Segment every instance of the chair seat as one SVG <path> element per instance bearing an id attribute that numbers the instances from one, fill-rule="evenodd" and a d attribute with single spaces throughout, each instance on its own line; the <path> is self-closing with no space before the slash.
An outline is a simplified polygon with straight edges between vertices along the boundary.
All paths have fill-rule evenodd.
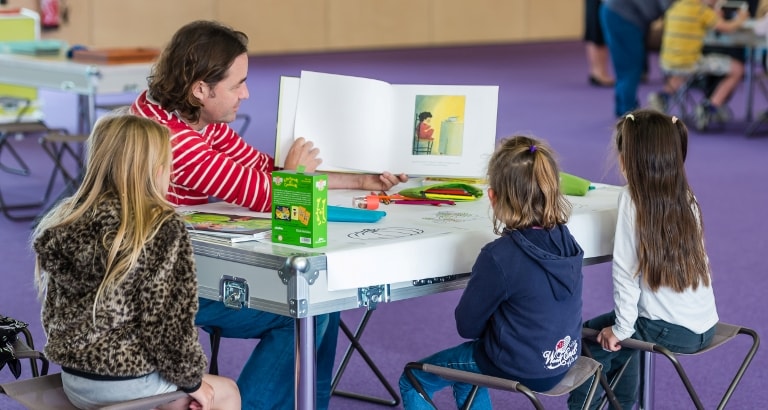
<path id="1" fill-rule="evenodd" d="M 41 133 L 49 131 L 49 130 L 45 123 L 41 121 L 31 121 L 27 122 L 0 123 L 0 133 L 14 134 L 19 133 Z"/>
<path id="2" fill-rule="evenodd" d="M 54 374 L 12 382 L 0 385 L 0 392 L 5 394 L 32 410 L 78 410 L 68 400 L 62 386 L 61 373 Z M 112 410 L 145 410 L 188 396 L 182 390 L 114 404 L 101 408 Z"/>
<path id="3" fill-rule="evenodd" d="M 621 342 L 622 347 L 650 353 L 655 353 L 663 355 L 671 362 L 684 385 L 692 401 L 697 409 L 703 409 L 704 407 L 698 395 L 688 377 L 677 356 L 694 356 L 708 352 L 720 346 L 733 339 L 740 334 L 747 335 L 752 338 L 752 343 L 742 361 L 736 374 L 731 381 L 717 408 L 720 409 L 724 408 L 754 357 L 760 344 L 759 336 L 754 330 L 747 328 L 722 322 L 718 322 L 715 327 L 715 334 L 709 346 L 696 352 L 690 353 L 675 353 L 660 345 L 650 342 L 633 339 L 626 339 Z M 608 382 L 605 376 L 601 375 L 600 383 L 608 393 L 604 401 L 609 400 L 613 402 L 614 398 L 610 387 L 617 385 L 615 380 Z M 595 341 L 599 331 L 594 329 L 582 328 L 582 337 L 586 340 Z M 621 377 L 627 364 L 619 371 L 617 377 Z"/>
<path id="4" fill-rule="evenodd" d="M 63 390 L 60 373 L 59 373 L 17 381 L 0 385 L 0 391 L 22 404 L 29 409 L 76 410 L 78 409 L 69 402 Z"/>
<path id="5" fill-rule="evenodd" d="M 560 396 L 568 393 L 599 374 L 602 368 L 601 364 L 586 356 L 580 356 L 561 381 L 553 388 L 544 392 L 535 392 L 517 381 L 460 370 L 418 362 L 407 363 L 405 370 L 406 375 L 418 392 L 434 406 L 428 398 L 421 385 L 411 373 L 413 369 L 419 370 L 437 375 L 445 379 L 470 384 L 475 386 L 463 408 L 470 408 L 478 386 L 521 393 L 527 397 L 535 408 L 542 410 L 543 406 L 535 394 L 550 396 Z M 591 402 L 598 384 L 592 382 L 584 407 Z"/>

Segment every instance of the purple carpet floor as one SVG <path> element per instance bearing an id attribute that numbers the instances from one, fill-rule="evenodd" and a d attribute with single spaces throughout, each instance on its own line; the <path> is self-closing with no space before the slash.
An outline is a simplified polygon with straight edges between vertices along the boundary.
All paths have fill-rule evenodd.
<path id="1" fill-rule="evenodd" d="M 249 78 L 250 99 L 241 104 L 241 112 L 249 114 L 253 120 L 243 137 L 260 149 L 272 154 L 276 120 L 278 83 L 280 75 L 299 76 L 301 69 L 374 78 L 392 83 L 500 85 L 497 133 L 499 138 L 516 134 L 533 135 L 547 140 L 558 153 L 563 170 L 599 182 L 620 184 L 609 145 L 613 123 L 613 90 L 588 86 L 583 45 L 579 41 L 459 48 L 256 57 L 251 58 Z M 768 289 L 768 268 L 762 258 L 768 250 L 766 211 L 768 207 L 768 124 L 762 136 L 746 137 L 746 87 L 743 83 L 729 104 L 735 118 L 718 132 L 691 132 L 687 165 L 688 176 L 703 209 L 707 248 L 713 269 L 713 281 L 721 320 L 755 329 L 760 335 L 768 335 L 768 316 L 760 309 Z M 361 341 L 394 389 L 404 364 L 460 342 L 452 315 L 461 292 L 457 291 L 378 306 Z M 39 304 L 33 286 L 33 258 L 28 245 L 30 222 L 13 222 L 0 215 L 0 313 L 29 322 L 39 348 L 46 342 L 39 320 Z M 702 356 L 684 358 L 684 363 L 707 408 L 715 408 L 748 345 L 745 337 Z M 0 171 L 0 191 L 8 202 L 32 201 L 42 195 L 52 164 L 33 138 L 13 142 L 33 169 L 32 176 L 20 177 Z M 768 356 L 761 349 L 730 401 L 729 409 L 767 409 Z M 584 315 L 585 319 L 612 309 L 610 266 L 606 264 L 585 267 Z M 670 364 L 657 359 L 655 397 L 655 409 L 683 409 L 694 408 Z M 383 397 L 387 394 L 358 354 L 354 355 L 338 389 Z M 222 374 L 235 378 L 257 340 L 223 339 L 219 365 Z M 46 119 L 51 125 L 74 128 L 74 98 L 60 93 L 44 92 Z M 492 391 L 493 402 L 498 409 L 530 408 L 522 395 Z M 336 396 L 331 401 L 331 409 L 386 409 L 384 406 Z M 652 56 L 649 82 L 640 87 L 641 98 L 662 85 L 656 61 Z M 343 311 L 343 320 L 353 329 L 362 316 L 363 310 Z M 768 103 L 759 89 L 755 94 L 755 113 L 768 108 Z M 439 405 L 452 409 L 451 392 L 443 391 L 436 396 Z M 565 408 L 565 398 L 545 398 L 544 403 L 555 408 Z M 20 409 L 18 405 L 0 395 L 1 409 Z M 337 362 L 348 345 L 346 338 L 340 334 Z M 0 370 L 0 383 L 13 379 L 9 370 Z M 377 114 L 360 109 L 349 116 L 371 116 Z M 2 163 L 13 163 L 6 153 L 1 154 Z M 28 365 L 22 377 L 29 377 Z"/>

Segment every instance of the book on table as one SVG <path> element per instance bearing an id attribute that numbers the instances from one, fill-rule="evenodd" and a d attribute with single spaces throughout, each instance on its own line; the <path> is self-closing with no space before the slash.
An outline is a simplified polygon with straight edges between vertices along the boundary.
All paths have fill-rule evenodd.
<path id="1" fill-rule="evenodd" d="M 483 177 L 488 160 L 495 147 L 498 98 L 498 86 L 486 85 L 450 85 L 394 84 L 367 78 L 303 71 L 300 77 L 282 77 L 280 85 L 275 156 L 276 167 L 283 167 L 289 149 L 296 137 L 303 137 L 319 148 L 322 162 L 317 171 L 378 173 L 384 171 L 403 172 L 412 176 Z M 432 130 L 425 135 L 420 132 L 422 126 Z"/>
<path id="2" fill-rule="evenodd" d="M 259 239 L 261 236 L 268 235 L 271 228 L 271 218 L 265 217 L 247 215 L 229 214 L 203 210 L 183 210 L 179 212 L 184 220 L 190 233 L 204 235 L 218 238 L 226 240 L 230 242 L 239 242 Z"/>

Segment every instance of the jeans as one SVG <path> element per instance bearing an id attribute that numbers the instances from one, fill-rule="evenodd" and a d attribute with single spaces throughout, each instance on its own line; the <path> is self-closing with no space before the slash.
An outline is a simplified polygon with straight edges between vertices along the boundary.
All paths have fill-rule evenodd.
<path id="1" fill-rule="evenodd" d="M 616 79 L 614 88 L 615 106 L 615 116 L 619 117 L 639 107 L 637 93 L 646 62 L 645 37 L 646 29 L 634 25 L 602 4 L 600 8 L 600 17 L 604 35 L 610 55 Z"/>
<path id="2" fill-rule="evenodd" d="M 693 353 L 707 347 L 711 342 L 715 332 L 714 326 L 703 334 L 697 334 L 683 327 L 660 320 L 655 320 L 639 317 L 635 324 L 635 333 L 632 338 L 661 345 L 673 352 L 680 353 Z M 631 409 L 637 400 L 640 376 L 640 351 L 624 349 L 614 352 L 605 352 L 599 344 L 585 341 L 584 347 L 589 348 L 595 360 L 604 365 L 602 370 L 610 382 L 627 360 L 631 360 L 625 372 L 614 390 L 617 400 L 623 409 Z M 609 312 L 585 322 L 584 327 L 601 330 L 614 324 L 616 317 L 614 312 Z M 585 383 L 571 393 L 568 402 L 570 409 L 580 409 L 586 397 L 590 384 Z M 589 409 L 596 409 L 603 391 L 599 384 L 594 399 Z"/>
<path id="3" fill-rule="evenodd" d="M 434 354 L 422 360 L 420 362 L 477 373 L 481 373 L 475 361 L 473 354 L 475 344 L 480 341 L 470 341 Z M 473 385 L 446 380 L 433 374 L 413 369 L 413 374 L 422 385 L 430 398 L 437 391 L 448 386 L 452 387 L 458 409 L 462 407 Z M 421 396 L 408 379 L 405 374 L 400 376 L 399 384 L 404 410 L 420 409 L 433 410 L 432 406 Z M 492 408 L 488 388 L 480 387 L 471 408 L 477 410 Z"/>
<path id="4" fill-rule="evenodd" d="M 210 332 L 210 327 L 219 327 L 222 332 L 222 337 L 247 339 L 254 338 L 260 339 L 243 368 L 237 381 L 241 394 L 243 410 L 285 409 L 294 410 L 295 362 L 294 354 L 295 342 L 294 318 L 252 309 L 230 309 L 220 302 L 199 298 L 200 305 L 195 324 Z M 335 357 L 340 317 L 339 313 L 316 316 L 317 409 L 327 409 L 330 398 L 330 388 Z"/>

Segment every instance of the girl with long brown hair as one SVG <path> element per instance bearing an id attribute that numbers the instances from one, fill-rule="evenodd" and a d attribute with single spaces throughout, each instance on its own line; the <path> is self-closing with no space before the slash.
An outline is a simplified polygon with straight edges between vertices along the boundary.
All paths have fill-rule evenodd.
<path id="1" fill-rule="evenodd" d="M 612 270 L 615 307 L 613 311 L 587 321 L 584 326 L 600 331 L 597 340 L 599 344 L 587 343 L 595 359 L 603 364 L 603 370 L 610 379 L 629 359 L 631 363 L 613 391 L 623 408 L 632 408 L 637 399 L 639 374 L 639 352 L 621 348 L 619 342 L 630 337 L 659 344 L 674 352 L 690 354 L 710 345 L 718 318 L 704 243 L 702 218 L 699 205 L 687 180 L 684 163 L 687 154 L 688 132 L 682 120 L 651 110 L 637 110 L 622 117 L 616 125 L 615 142 L 620 168 L 628 183 L 619 196 L 618 215 L 614 245 Z M 569 403 L 572 409 L 580 407 L 586 395 L 587 385 L 572 393 Z"/>

